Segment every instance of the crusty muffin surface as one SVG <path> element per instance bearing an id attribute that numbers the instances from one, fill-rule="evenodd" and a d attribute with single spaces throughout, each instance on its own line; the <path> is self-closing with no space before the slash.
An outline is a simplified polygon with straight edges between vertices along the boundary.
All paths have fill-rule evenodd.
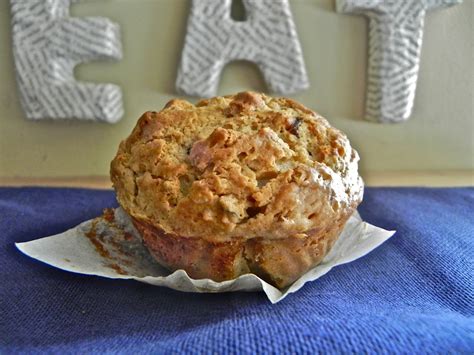
<path id="1" fill-rule="evenodd" d="M 234 253 L 244 260 L 231 261 L 239 267 L 222 277 L 213 275 L 215 279 L 226 279 L 257 268 L 254 258 L 262 257 L 245 248 L 260 242 L 267 244 L 274 240 L 286 245 L 297 245 L 284 239 L 295 238 L 303 241 L 308 238 L 322 239 L 318 232 L 329 234 L 332 241 L 336 238 L 342 227 L 362 199 L 363 185 L 357 169 L 359 157 L 344 134 L 329 125 L 325 119 L 300 104 L 285 98 L 273 98 L 259 93 L 244 92 L 234 95 L 204 100 L 195 105 L 183 100 L 171 100 L 161 112 L 146 112 L 139 120 L 131 135 L 121 143 L 117 154 L 111 164 L 111 176 L 119 203 L 134 220 L 140 232 L 148 235 L 144 242 L 151 249 L 157 234 L 171 238 L 178 238 L 172 242 L 198 237 L 200 242 L 215 243 L 240 243 L 242 249 Z M 159 255 L 158 260 L 171 268 L 185 267 L 189 260 L 172 262 Z M 315 256 L 303 261 L 306 269 L 314 264 Z M 154 233 L 143 233 L 147 225 Z"/>

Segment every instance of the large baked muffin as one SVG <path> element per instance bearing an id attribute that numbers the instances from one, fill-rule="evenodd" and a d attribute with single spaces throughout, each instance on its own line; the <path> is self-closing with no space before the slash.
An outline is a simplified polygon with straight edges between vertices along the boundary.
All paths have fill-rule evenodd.
<path id="1" fill-rule="evenodd" d="M 210 278 L 217 281 L 232 279 L 246 273 L 253 273 L 280 288 L 286 287 L 323 259 L 338 237 L 345 223 L 361 201 L 363 193 L 363 183 L 358 173 L 358 155 L 344 134 L 329 125 L 325 119 L 297 102 L 286 98 L 275 98 L 252 92 L 243 92 L 232 96 L 217 97 L 201 101 L 195 105 L 183 100 L 171 100 L 161 112 L 146 112 L 139 120 L 131 135 L 121 143 L 117 154 L 111 164 L 111 176 L 119 203 L 131 217 L 146 246 L 159 263 L 171 270 L 184 269 L 192 278 Z"/>

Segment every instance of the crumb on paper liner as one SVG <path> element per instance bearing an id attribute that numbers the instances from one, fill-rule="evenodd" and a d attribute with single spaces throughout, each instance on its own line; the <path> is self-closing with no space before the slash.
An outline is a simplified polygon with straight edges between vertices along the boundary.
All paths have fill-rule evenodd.
<path id="1" fill-rule="evenodd" d="M 322 263 L 314 267 L 285 289 L 280 290 L 253 274 L 246 274 L 232 280 L 218 282 L 208 279 L 191 279 L 183 269 L 172 272 L 161 266 L 154 260 L 143 245 L 140 237 L 126 214 L 121 208 L 105 210 L 102 216 L 82 223 L 74 228 L 59 234 L 27 242 L 15 244 L 18 249 L 26 255 L 60 269 L 76 273 L 93 275 L 116 279 L 131 279 L 157 286 L 163 286 L 186 292 L 210 293 L 240 291 L 263 291 L 272 303 L 279 302 L 289 294 L 297 291 L 307 282 L 316 280 L 335 266 L 353 261 L 365 255 L 383 243 L 395 233 L 369 224 L 363 221 L 357 212 L 349 219 L 340 237 Z"/>

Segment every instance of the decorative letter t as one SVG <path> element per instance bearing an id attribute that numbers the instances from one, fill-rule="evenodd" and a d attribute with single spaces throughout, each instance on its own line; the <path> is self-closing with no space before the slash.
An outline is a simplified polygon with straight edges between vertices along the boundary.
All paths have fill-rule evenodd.
<path id="1" fill-rule="evenodd" d="M 369 17 L 369 49 L 368 82 L 366 101 L 366 118 L 371 121 L 390 122 L 398 122 L 407 120 L 412 111 L 418 74 L 422 41 L 424 19 L 426 11 L 436 8 L 459 4 L 463 0 L 336 0 L 337 12 L 364 14 Z"/>

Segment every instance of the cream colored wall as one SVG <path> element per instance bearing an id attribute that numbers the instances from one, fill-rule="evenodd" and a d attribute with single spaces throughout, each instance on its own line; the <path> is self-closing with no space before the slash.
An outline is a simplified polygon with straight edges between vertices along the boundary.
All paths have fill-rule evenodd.
<path id="1" fill-rule="evenodd" d="M 311 81 L 311 88 L 293 97 L 327 117 L 332 124 L 346 132 L 362 156 L 361 166 L 364 174 L 386 171 L 445 170 L 474 170 L 473 83 L 474 77 L 473 34 L 474 0 L 465 0 L 462 5 L 430 13 L 426 18 L 424 40 L 415 106 L 411 120 L 403 124 L 385 125 L 363 121 L 367 42 L 367 23 L 363 17 L 336 14 L 332 0 L 291 0 L 291 4 Z M 26 176 L 31 177 L 104 175 L 108 173 L 108 165 L 120 140 L 127 135 L 143 111 L 160 109 L 174 95 L 174 81 L 183 40 L 190 0 L 89 0 L 72 6 L 74 16 L 100 15 L 110 18 L 122 25 L 124 59 L 116 63 L 94 63 L 77 67 L 77 77 L 83 80 L 119 83 L 124 91 L 126 112 L 122 121 L 114 125 L 72 121 L 56 122 L 47 121 L 33 122 L 25 120 L 20 107 L 14 78 L 9 21 L 9 0 L 0 0 L 0 177 Z M 221 80 L 219 94 L 226 94 L 246 89 L 265 90 L 265 86 L 258 71 L 252 66 L 242 63 L 234 63 L 226 67 Z"/>

